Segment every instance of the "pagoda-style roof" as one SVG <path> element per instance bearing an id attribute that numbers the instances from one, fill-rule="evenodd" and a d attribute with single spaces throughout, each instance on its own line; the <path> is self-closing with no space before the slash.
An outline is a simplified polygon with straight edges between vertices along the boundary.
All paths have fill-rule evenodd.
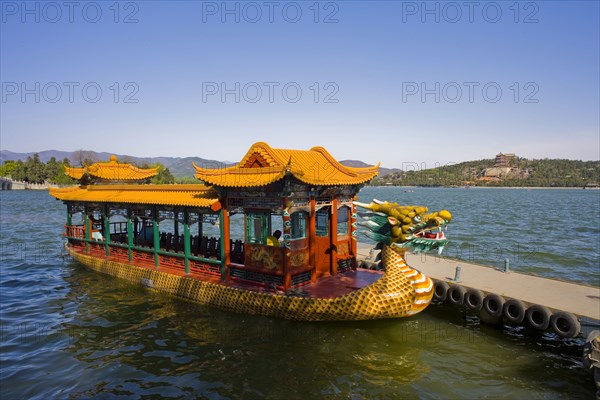
<path id="1" fill-rule="evenodd" d="M 158 174 L 158 167 L 146 169 L 142 169 L 126 163 L 119 163 L 116 156 L 112 155 L 109 162 L 98 162 L 82 168 L 69 167 L 65 167 L 66 174 L 72 178 L 80 180 L 86 173 L 94 177 L 107 181 L 132 181 L 148 179 Z"/>
<path id="2" fill-rule="evenodd" d="M 60 200 L 101 203 L 151 204 L 155 205 L 211 208 L 216 212 L 219 208 L 218 195 L 212 188 L 199 184 L 183 184 L 181 185 L 95 185 L 54 189 L 50 189 L 49 194 Z"/>
<path id="3" fill-rule="evenodd" d="M 267 143 L 259 142 L 253 145 L 240 162 L 236 166 L 218 169 L 205 169 L 194 165 L 196 172 L 195 177 L 208 184 L 224 187 L 243 187 L 264 186 L 282 179 L 288 173 L 304 183 L 323 186 L 363 184 L 374 178 L 378 173 L 379 164 L 370 167 L 362 168 L 347 167 L 341 164 L 322 147 L 314 147 L 309 150 L 272 149 Z"/>

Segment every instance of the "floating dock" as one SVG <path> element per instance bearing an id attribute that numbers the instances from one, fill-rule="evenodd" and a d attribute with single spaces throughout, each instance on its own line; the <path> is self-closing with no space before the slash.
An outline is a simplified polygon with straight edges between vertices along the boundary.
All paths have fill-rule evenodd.
<path id="1" fill-rule="evenodd" d="M 551 329 L 563 337 L 571 337 L 578 336 L 600 326 L 600 288 L 586 285 L 541 277 L 513 271 L 506 272 L 502 269 L 474 264 L 430 254 L 406 254 L 407 263 L 432 278 L 436 285 L 435 299 L 466 307 L 474 311 L 480 311 L 481 321 L 496 323 L 508 322 L 514 325 L 522 325 L 541 330 Z M 364 266 L 376 266 L 376 252 L 372 244 L 359 243 L 357 247 L 358 259 Z"/>

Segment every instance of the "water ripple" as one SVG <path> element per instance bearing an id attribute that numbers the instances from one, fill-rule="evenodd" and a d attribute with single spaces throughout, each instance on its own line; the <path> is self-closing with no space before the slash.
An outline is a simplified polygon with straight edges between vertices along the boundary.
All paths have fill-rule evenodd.
<path id="1" fill-rule="evenodd" d="M 93 272 L 63 257 L 61 232 L 65 214 L 63 206 L 42 192 L 1 192 L 0 197 L 0 255 L 2 259 L 0 279 L 0 373 L 2 398 L 137 399 L 141 398 L 274 399 L 328 398 L 333 399 L 462 398 L 593 398 L 593 383 L 580 366 L 580 341 L 559 341 L 553 335 L 525 336 L 521 328 L 505 327 L 503 332 L 479 324 L 477 319 L 447 305 L 435 306 L 411 319 L 336 323 L 303 323 L 229 313 L 182 301 Z M 519 195 L 508 192 L 415 190 L 410 201 L 453 210 L 456 220 L 450 231 L 453 246 L 465 256 L 490 264 L 517 250 L 516 268 L 543 274 L 589 279 L 600 253 L 593 245 L 599 230 L 574 227 L 575 236 L 559 240 L 563 234 L 555 232 L 562 210 L 588 208 L 594 219 L 596 197 L 571 192 L 531 195 L 517 208 Z M 403 192 L 367 188 L 362 196 L 402 201 Z M 529 237 L 539 230 L 550 231 L 548 243 L 539 240 L 533 252 L 530 242 L 519 237 L 519 231 Z"/>

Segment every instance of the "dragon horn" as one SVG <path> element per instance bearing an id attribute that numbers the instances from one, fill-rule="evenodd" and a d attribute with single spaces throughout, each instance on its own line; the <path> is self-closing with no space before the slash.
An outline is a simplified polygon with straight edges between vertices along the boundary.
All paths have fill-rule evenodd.
<path id="1" fill-rule="evenodd" d="M 381 204 L 379 205 L 386 203 L 377 199 L 373 199 L 373 202 L 377 204 Z"/>
<path id="2" fill-rule="evenodd" d="M 372 207 L 372 205 L 371 204 L 363 203 L 357 201 L 353 201 L 353 204 L 360 207 L 368 209 L 371 209 Z"/>

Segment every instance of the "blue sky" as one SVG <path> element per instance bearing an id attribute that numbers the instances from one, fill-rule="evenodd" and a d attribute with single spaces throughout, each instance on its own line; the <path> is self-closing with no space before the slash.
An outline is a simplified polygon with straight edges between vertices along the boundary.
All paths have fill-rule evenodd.
<path id="1" fill-rule="evenodd" d="M 189 156 L 238 161 L 253 142 L 264 141 L 275 147 L 306 149 L 320 144 L 339 159 L 357 159 L 390 167 L 428 168 L 455 162 L 492 157 L 499 152 L 512 152 L 527 158 L 600 159 L 599 87 L 600 11 L 598 1 L 477 2 L 343 1 L 251 2 L 151 1 L 129 2 L 1 2 L 0 68 L 2 87 L 0 148 L 17 152 L 89 149 L 142 156 Z"/>

